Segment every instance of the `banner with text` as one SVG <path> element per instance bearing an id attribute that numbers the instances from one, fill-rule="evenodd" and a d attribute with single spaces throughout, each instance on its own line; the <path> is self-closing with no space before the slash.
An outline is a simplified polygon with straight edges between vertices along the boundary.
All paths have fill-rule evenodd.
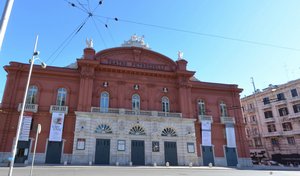
<path id="1" fill-rule="evenodd" d="M 226 135 L 227 143 L 227 147 L 231 147 L 234 148 L 236 147 L 236 140 L 234 126 L 233 124 L 226 124 Z"/>
<path id="2" fill-rule="evenodd" d="M 23 116 L 23 118 L 21 128 L 19 139 L 19 141 L 28 141 L 29 139 L 30 130 L 32 119 L 32 117 L 30 116 Z"/>
<path id="3" fill-rule="evenodd" d="M 202 146 L 212 146 L 211 139 L 211 121 L 207 120 L 203 120 L 202 122 L 201 120 L 202 132 Z"/>
<path id="4" fill-rule="evenodd" d="M 52 113 L 52 117 L 50 129 L 49 141 L 59 141 L 59 143 L 62 139 L 62 135 L 64 120 L 64 113 L 60 113 L 54 112 Z"/>

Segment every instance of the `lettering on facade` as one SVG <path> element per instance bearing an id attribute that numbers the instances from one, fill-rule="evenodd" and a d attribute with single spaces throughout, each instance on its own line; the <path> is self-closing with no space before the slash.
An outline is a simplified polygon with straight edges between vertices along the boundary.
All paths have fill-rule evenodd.
<path id="1" fill-rule="evenodd" d="M 165 71 L 167 69 L 167 65 L 157 64 L 141 63 L 143 62 L 128 61 L 112 60 L 111 59 L 109 60 L 104 64 L 113 65 L 125 67 L 131 67 L 145 69 L 158 70 Z"/>

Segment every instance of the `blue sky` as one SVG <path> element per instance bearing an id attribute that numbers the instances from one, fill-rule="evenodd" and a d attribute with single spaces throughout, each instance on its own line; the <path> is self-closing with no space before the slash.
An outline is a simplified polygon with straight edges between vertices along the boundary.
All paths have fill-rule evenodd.
<path id="1" fill-rule="evenodd" d="M 196 72 L 196 76 L 200 81 L 235 84 L 244 89 L 241 96 L 252 94 L 253 90 L 250 77 L 254 77 L 256 88 L 262 89 L 271 84 L 281 84 L 291 80 L 300 78 L 300 15 L 299 11 L 300 1 L 296 0 L 191 0 L 180 1 L 176 0 L 104 0 L 101 6 L 99 6 L 83 27 L 64 48 L 55 54 L 56 50 L 81 23 L 88 15 L 78 8 L 71 6 L 68 2 L 73 2 L 81 8 L 77 0 L 58 0 L 44 1 L 36 0 L 24 1 L 16 0 L 14 4 L 0 55 L 0 99 L 2 99 L 6 77 L 6 73 L 2 67 L 12 61 L 27 63 L 29 58 L 31 58 L 36 35 L 39 34 L 38 50 L 40 51 L 40 58 L 49 65 L 62 67 L 74 62 L 82 56 L 86 38 L 93 38 L 95 51 L 119 46 L 133 34 L 144 35 L 146 41 L 152 49 L 169 57 L 176 61 L 178 49 L 183 51 L 188 64 L 188 69 Z M 182 32 L 126 22 L 125 20 L 141 23 L 149 24 L 194 32 Z M 95 8 L 99 1 L 93 0 L 79 0 L 87 8 Z M 249 42 L 242 42 L 238 40 L 275 45 L 280 47 L 272 47 L 262 44 L 256 44 Z M 5 4 L 4 0 L 0 4 L 1 15 Z M 117 22 L 101 16 L 121 19 Z M 237 39 L 231 41 L 223 37 Z M 213 37 L 208 35 L 216 35 L 222 37 Z M 284 50 L 281 46 L 289 48 Z M 106 23 L 109 28 L 104 28 Z"/>

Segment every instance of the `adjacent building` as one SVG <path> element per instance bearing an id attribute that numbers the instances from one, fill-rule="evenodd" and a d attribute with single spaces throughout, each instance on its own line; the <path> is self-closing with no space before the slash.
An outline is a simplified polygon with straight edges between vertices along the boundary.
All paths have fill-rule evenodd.
<path id="1" fill-rule="evenodd" d="M 168 161 L 169 165 L 206 165 L 210 164 L 224 166 L 251 165 L 248 146 L 246 140 L 239 95 L 242 90 L 235 85 L 203 82 L 194 77 L 195 72 L 187 70 L 187 62 L 180 51 L 176 61 L 149 49 L 143 39 L 134 35 L 120 47 L 107 49 L 97 52 L 92 47 L 92 42 L 88 41 L 82 57 L 77 59 L 75 63 L 65 67 L 49 67 L 42 69 L 38 65 L 34 66 L 31 80 L 26 101 L 25 112 L 16 158 L 16 162 L 23 163 L 27 161 L 31 161 L 37 124 L 41 124 L 42 130 L 38 142 L 36 162 L 41 163 L 101 164 L 110 165 L 165 165 Z M 0 161 L 3 162 L 9 157 L 15 135 L 30 64 L 11 62 L 3 68 L 7 71 L 7 80 L 0 113 Z"/>
<path id="2" fill-rule="evenodd" d="M 246 135 L 249 145 L 251 158 L 255 161 L 260 161 L 264 158 L 275 160 L 283 164 L 294 164 L 299 165 L 300 161 L 300 87 L 300 79 L 280 85 L 269 85 L 269 87 L 241 99 L 243 110 Z"/>

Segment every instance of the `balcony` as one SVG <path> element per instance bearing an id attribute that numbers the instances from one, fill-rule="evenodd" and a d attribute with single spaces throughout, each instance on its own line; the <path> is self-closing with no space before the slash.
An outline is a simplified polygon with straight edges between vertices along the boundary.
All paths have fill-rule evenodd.
<path id="1" fill-rule="evenodd" d="M 300 112 L 296 113 L 294 113 L 289 115 L 288 118 L 291 119 L 298 120 L 296 119 L 300 120 Z"/>
<path id="2" fill-rule="evenodd" d="M 262 109 L 268 109 L 272 107 L 271 103 L 267 103 L 269 104 L 263 104 Z"/>
<path id="3" fill-rule="evenodd" d="M 250 108 L 246 110 L 248 113 L 254 113 L 256 110 L 254 107 L 252 108 Z"/>
<path id="4" fill-rule="evenodd" d="M 272 116 L 271 118 L 265 118 L 264 121 L 266 123 L 275 122 L 275 120 Z"/>
<path id="5" fill-rule="evenodd" d="M 206 115 L 199 115 L 198 118 L 200 124 L 202 121 L 211 121 L 209 122 L 213 123 L 213 119 L 212 116 Z"/>
<path id="6" fill-rule="evenodd" d="M 68 106 L 63 106 L 55 105 L 51 105 L 50 107 L 50 111 L 49 109 L 50 113 L 57 112 L 61 113 L 68 114 Z"/>
<path id="7" fill-rule="evenodd" d="M 221 117 L 221 123 L 224 124 L 235 124 L 235 118 L 233 117 L 227 117 L 223 116 L 223 118 L 221 115 L 220 119 Z"/>
<path id="8" fill-rule="evenodd" d="M 182 118 L 182 113 L 166 112 L 153 111 L 135 110 L 125 109 L 119 108 L 121 109 L 113 108 L 108 108 L 92 107 L 91 110 L 91 112 L 95 113 L 112 114 L 127 115 L 131 115 L 148 116 L 165 117 L 171 117 L 178 118 Z"/>
<path id="9" fill-rule="evenodd" d="M 263 134 L 263 137 L 269 137 L 280 136 L 284 133 L 280 132 L 274 131 L 276 132 L 270 132 L 266 134 Z"/>
<path id="10" fill-rule="evenodd" d="M 297 97 L 291 97 L 290 102 L 292 103 L 300 101 L 300 96 L 295 96 Z"/>
<path id="11" fill-rule="evenodd" d="M 25 104 L 25 108 L 24 111 L 27 112 L 31 112 L 36 113 L 38 110 L 38 104 Z M 22 103 L 19 103 L 18 107 L 18 111 L 19 113 L 22 109 Z"/>
<path id="12" fill-rule="evenodd" d="M 287 104 L 287 100 L 286 99 L 284 100 L 278 100 L 274 102 L 273 103 L 274 106 L 278 106 L 285 105 Z"/>

